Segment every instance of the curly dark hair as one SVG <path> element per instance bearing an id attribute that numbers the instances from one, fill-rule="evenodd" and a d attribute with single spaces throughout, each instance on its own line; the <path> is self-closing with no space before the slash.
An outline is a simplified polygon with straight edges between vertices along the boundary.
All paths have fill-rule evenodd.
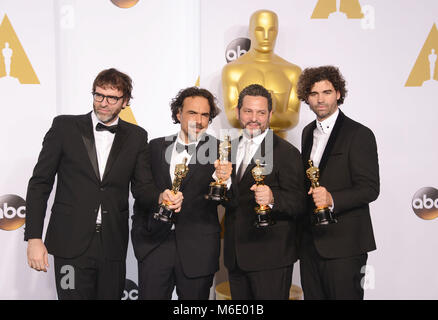
<path id="1" fill-rule="evenodd" d="M 97 86 L 104 88 L 109 86 L 115 88 L 123 93 L 123 102 L 127 101 L 127 105 L 129 105 L 130 101 L 132 98 L 132 94 L 131 94 L 133 87 L 132 83 L 132 79 L 126 74 L 121 72 L 114 68 L 110 68 L 102 71 L 98 74 L 93 83 L 92 92 L 94 93 Z"/>
<path id="2" fill-rule="evenodd" d="M 209 123 L 211 123 L 214 118 L 220 113 L 220 109 L 217 107 L 216 102 L 217 100 L 213 94 L 206 89 L 201 88 L 197 87 L 188 87 L 188 88 L 180 90 L 176 97 L 172 99 L 170 106 L 171 108 L 173 122 L 176 124 L 181 122 L 177 118 L 178 112 L 182 110 L 183 106 L 184 99 L 188 97 L 203 97 L 207 99 L 210 107 L 209 118 Z"/>
<path id="3" fill-rule="evenodd" d="M 268 111 L 270 112 L 272 109 L 272 98 L 270 92 L 265 88 L 261 85 L 257 84 L 251 84 L 243 89 L 240 93 L 239 95 L 237 107 L 239 111 L 240 110 L 242 106 L 244 97 L 249 95 L 250 96 L 261 96 L 267 98 L 268 102 Z"/>
<path id="4" fill-rule="evenodd" d="M 347 94 L 347 90 L 345 86 L 346 83 L 345 80 L 337 67 L 333 66 L 320 66 L 322 67 L 310 68 L 306 68 L 301 74 L 298 81 L 297 88 L 297 92 L 298 98 L 308 104 L 307 100 L 310 93 L 311 89 L 315 83 L 321 81 L 326 80 L 332 83 L 335 90 L 340 92 L 340 97 L 337 101 L 338 106 L 342 104 Z"/>

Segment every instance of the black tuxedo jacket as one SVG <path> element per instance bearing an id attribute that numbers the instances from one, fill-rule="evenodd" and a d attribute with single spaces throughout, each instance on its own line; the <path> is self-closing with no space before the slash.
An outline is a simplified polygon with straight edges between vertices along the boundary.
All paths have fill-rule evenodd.
<path id="1" fill-rule="evenodd" d="M 274 134 L 270 129 L 259 149 L 247 167 L 240 182 L 236 179 L 236 168 L 234 168 L 232 176 L 232 185 L 228 193 L 229 200 L 226 204 L 224 244 L 224 259 L 225 265 L 230 271 L 237 267 L 245 271 L 258 271 L 272 269 L 292 265 L 297 259 L 296 236 L 296 218 L 305 213 L 305 195 L 303 169 L 300 153 L 293 145 Z M 255 182 L 251 172 L 255 165 L 255 158 L 260 158 L 271 171 L 265 178 L 264 183 L 270 187 L 273 193 L 274 201 L 271 214 L 276 223 L 275 225 L 259 229 L 254 226 L 256 217 L 254 208 L 258 205 L 255 201 L 254 194 L 250 189 Z M 233 140 L 232 150 L 237 150 L 238 140 Z"/>
<path id="2" fill-rule="evenodd" d="M 217 159 L 218 141 L 210 135 L 204 135 L 199 142 L 188 166 L 189 170 L 181 185 L 180 190 L 183 194 L 184 198 L 181 211 L 175 214 L 176 219 L 175 230 L 178 253 L 186 276 L 191 277 L 197 277 L 209 275 L 215 273 L 219 268 L 220 242 L 220 225 L 217 210 L 218 202 L 206 200 L 203 196 L 209 193 L 209 185 L 213 180 L 212 175 L 215 171 L 213 163 Z M 170 232 L 171 225 L 154 219 L 153 214 L 158 211 L 158 203 L 145 208 L 136 202 L 134 212 L 131 237 L 136 258 L 141 262 L 150 252 L 164 241 Z M 169 169 L 173 146 L 177 135 L 173 136 L 157 138 L 150 142 L 151 158 L 151 165 L 154 182 L 159 190 L 171 189 L 172 185 Z"/>
<path id="3" fill-rule="evenodd" d="M 303 221 L 303 231 L 312 235 L 313 241 L 318 252 L 323 258 L 342 258 L 362 254 L 376 249 L 369 209 L 369 203 L 375 200 L 379 193 L 379 173 L 377 149 L 375 137 L 371 130 L 359 123 L 354 121 L 346 116 L 340 111 L 323 154 L 320 164 L 320 185 L 326 188 L 331 194 L 334 201 L 334 212 L 337 216 L 338 223 L 324 226 L 311 226 L 311 217 L 315 207 L 312 199 L 309 195 L 309 213 Z M 313 132 L 316 126 L 314 120 L 303 129 L 302 138 L 302 152 L 305 170 L 307 169 L 313 142 Z M 307 190 L 311 186 L 307 179 Z"/>
<path id="4" fill-rule="evenodd" d="M 50 220 L 45 239 L 45 243 L 49 253 L 62 258 L 73 258 L 82 254 L 87 248 L 94 234 L 99 205 L 102 209 L 102 238 L 106 256 L 113 260 L 125 260 L 129 236 L 128 229 L 129 206 L 128 201 L 130 185 L 134 197 L 146 205 L 158 200 L 158 192 L 154 187 L 148 164 L 148 153 L 147 134 L 144 129 L 119 119 L 118 129 L 108 159 L 102 181 L 100 177 L 91 116 L 89 112 L 85 115 L 73 116 L 59 116 L 54 119 L 52 126 L 45 136 L 42 149 L 28 186 L 26 201 L 27 207 L 26 217 L 25 240 L 42 237 L 44 218 L 46 213 L 47 201 L 52 189 L 55 177 L 57 176 L 56 192 Z"/>

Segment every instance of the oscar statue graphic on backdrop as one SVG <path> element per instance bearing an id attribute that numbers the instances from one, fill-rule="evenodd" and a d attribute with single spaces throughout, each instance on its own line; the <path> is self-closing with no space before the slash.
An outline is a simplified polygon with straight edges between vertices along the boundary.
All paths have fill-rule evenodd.
<path id="1" fill-rule="evenodd" d="M 437 54 L 435 53 L 435 49 L 431 49 L 431 53 L 428 55 L 429 65 L 429 69 L 430 79 L 425 81 L 423 84 L 423 86 L 427 86 L 432 85 L 432 86 L 438 84 L 436 80 L 434 78 L 436 62 L 437 62 Z"/>
<path id="2" fill-rule="evenodd" d="M 2 79 L 1 79 L 4 83 L 4 81 L 8 81 L 11 83 L 19 83 L 18 79 L 14 78 L 16 77 L 11 77 L 11 65 L 12 61 L 13 51 L 10 47 L 10 44 L 7 42 L 5 42 L 4 47 L 1 51 L 1 54 L 3 58 L 3 60 L 6 76 Z"/>
<path id="3" fill-rule="evenodd" d="M 336 0 L 336 11 L 331 13 L 330 12 L 329 18 L 337 18 L 346 19 L 347 17 L 345 13 L 340 11 L 341 5 L 341 0 Z"/>
<path id="4" fill-rule="evenodd" d="M 363 19 L 364 17 L 363 9 L 361 5 L 359 0 L 318 0 L 316 4 L 312 14 L 311 19 L 328 19 L 333 20 L 333 19 L 341 21 L 347 19 Z"/>
<path id="5" fill-rule="evenodd" d="M 25 51 L 7 15 L 5 14 L 2 19 L 0 15 L 0 84 L 4 93 L 8 91 L 7 86 L 15 87 L 16 85 L 23 84 L 40 84 L 39 80 Z"/>
<path id="6" fill-rule="evenodd" d="M 436 90 L 438 86 L 438 55 L 437 57 L 438 50 L 438 31 L 437 24 L 433 23 L 432 27 L 420 51 L 413 67 L 405 84 L 406 87 L 426 87 L 432 90 Z"/>
<path id="7" fill-rule="evenodd" d="M 275 12 L 264 10 L 254 12 L 250 19 L 249 31 L 251 40 L 251 46 L 248 52 L 234 61 L 227 64 L 222 71 L 222 79 L 224 106 L 228 120 L 233 127 L 240 128 L 236 110 L 238 100 L 239 92 L 247 86 L 251 84 L 260 84 L 269 90 L 272 96 L 273 104 L 273 114 L 270 125 L 274 132 L 282 136 L 286 136 L 286 130 L 292 128 L 297 125 L 299 118 L 300 103 L 296 93 L 296 85 L 301 72 L 300 67 L 285 60 L 274 53 L 275 42 L 278 34 L 278 18 Z"/>
<path id="8" fill-rule="evenodd" d="M 4 60 L 6 75 L 6 77 L 10 77 L 11 65 L 11 60 L 13 52 L 11 48 L 10 47 L 8 41 L 7 43 L 6 41 L 5 46 L 2 50 L 2 53 Z"/>

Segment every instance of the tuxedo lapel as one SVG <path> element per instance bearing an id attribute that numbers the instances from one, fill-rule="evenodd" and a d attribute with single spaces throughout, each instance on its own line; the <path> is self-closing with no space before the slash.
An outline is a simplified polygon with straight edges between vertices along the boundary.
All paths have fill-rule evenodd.
<path id="1" fill-rule="evenodd" d="M 249 181 L 253 181 L 253 177 L 251 171 L 256 165 L 256 161 L 258 158 L 261 162 L 261 164 L 265 164 L 267 166 L 271 166 L 274 164 L 268 162 L 273 162 L 272 157 L 273 150 L 277 142 L 278 137 L 274 134 L 272 130 L 269 130 L 247 167 L 242 177 L 241 182 L 249 180 Z M 270 159 L 271 161 L 266 161 Z"/>
<path id="2" fill-rule="evenodd" d="M 172 155 L 173 146 L 171 146 L 175 143 L 177 136 L 175 135 L 172 136 L 164 137 L 164 141 L 162 145 L 161 154 L 161 173 L 166 186 L 166 188 L 171 189 L 172 183 L 170 173 L 170 163 Z M 167 155 L 165 154 L 168 153 Z"/>
<path id="3" fill-rule="evenodd" d="M 239 184 L 251 183 L 252 180 L 250 179 L 253 179 L 251 172 L 251 170 L 255 167 L 255 163 L 254 159 L 251 159 L 251 160 L 247 167 L 246 168 L 244 173 L 240 181 L 239 180 Z"/>
<path id="4" fill-rule="evenodd" d="M 182 182 L 181 189 L 185 188 L 184 187 L 193 176 L 202 164 L 199 163 L 199 158 L 201 157 L 205 159 L 209 159 L 209 154 L 210 148 L 207 148 L 205 153 L 203 154 L 198 153 L 202 146 L 206 143 L 208 144 L 210 140 L 210 136 L 204 135 L 199 142 L 196 147 L 195 153 L 192 155 L 189 165 L 188 163 L 188 168 L 189 170 L 186 176 L 183 180 Z M 202 150 L 204 149 L 203 147 Z"/>
<path id="5" fill-rule="evenodd" d="M 124 121 L 119 118 L 118 128 L 117 129 L 107 162 L 106 164 L 104 173 L 102 181 L 107 177 L 110 171 L 112 166 L 116 160 L 119 155 L 124 143 L 127 138 L 129 134 L 128 128 L 127 127 Z"/>
<path id="6" fill-rule="evenodd" d="M 232 183 L 232 188 L 234 188 L 234 186 L 238 184 L 237 177 L 237 171 L 238 169 L 236 164 L 237 162 L 237 155 L 239 143 L 242 138 L 242 136 L 240 136 L 237 138 L 232 140 L 231 143 L 231 153 L 232 171 L 231 175 Z"/>
<path id="7" fill-rule="evenodd" d="M 339 113 L 332 131 L 322 156 L 319 167 L 320 173 L 321 176 L 327 162 L 330 154 L 334 146 L 340 130 L 342 126 L 345 115 L 339 109 Z"/>
<path id="8" fill-rule="evenodd" d="M 302 143 L 302 157 L 304 164 L 304 169 L 308 168 L 308 161 L 310 158 L 311 152 L 313 145 L 313 134 L 315 127 L 316 129 L 316 124 L 314 120 L 311 125 L 309 127 L 304 133 Z"/>
<path id="9" fill-rule="evenodd" d="M 94 136 L 93 131 L 93 126 L 91 118 L 91 112 L 79 118 L 78 124 L 81 135 L 91 164 L 94 172 L 98 181 L 100 181 L 100 176 L 96 149 Z"/>

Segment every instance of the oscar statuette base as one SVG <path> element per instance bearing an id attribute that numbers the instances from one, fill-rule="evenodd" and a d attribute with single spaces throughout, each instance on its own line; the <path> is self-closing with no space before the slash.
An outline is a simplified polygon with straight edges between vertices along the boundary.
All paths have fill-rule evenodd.
<path id="1" fill-rule="evenodd" d="M 314 219 L 315 217 L 314 225 L 317 226 L 327 225 L 335 223 L 337 223 L 337 219 L 335 217 L 334 213 L 328 208 L 316 208 L 314 212 L 315 214 Z"/>
<path id="2" fill-rule="evenodd" d="M 168 224 L 172 224 L 175 223 L 175 220 L 173 216 L 174 214 L 173 210 L 168 209 L 167 205 L 163 203 L 160 206 L 159 212 L 154 214 L 154 219 L 161 221 Z"/>
<path id="3" fill-rule="evenodd" d="M 204 196 L 206 200 L 219 201 L 226 200 L 226 194 L 227 188 L 225 184 L 223 184 L 216 182 L 211 182 L 209 186 L 209 194 Z"/>
<path id="4" fill-rule="evenodd" d="M 253 225 L 257 228 L 263 228 L 274 225 L 275 223 L 270 214 L 271 210 L 269 206 L 258 206 L 260 207 L 255 207 L 256 216 L 256 220 Z"/>

